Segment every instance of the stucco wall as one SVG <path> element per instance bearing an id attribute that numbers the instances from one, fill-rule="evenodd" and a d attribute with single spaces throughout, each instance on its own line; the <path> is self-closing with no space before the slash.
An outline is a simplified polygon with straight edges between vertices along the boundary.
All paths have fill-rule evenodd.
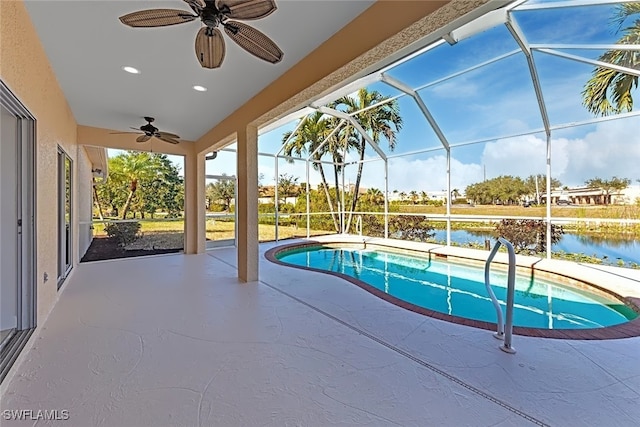
<path id="1" fill-rule="evenodd" d="M 57 261 L 56 161 L 57 157 L 57 146 L 61 145 L 77 165 L 76 122 L 55 76 L 25 7 L 22 1 L 0 1 L 0 77 L 3 81 L 37 119 L 36 165 L 37 175 L 36 183 L 37 199 L 36 217 L 37 229 L 37 318 L 40 325 L 53 306 L 58 294 L 56 285 Z M 78 262 L 78 233 L 76 228 L 74 232 L 74 264 Z M 78 197 L 74 197 L 73 220 L 77 227 L 78 216 Z M 74 170 L 74 183 L 78 184 L 78 177 Z M 48 281 L 44 281 L 44 274 L 48 274 Z"/>

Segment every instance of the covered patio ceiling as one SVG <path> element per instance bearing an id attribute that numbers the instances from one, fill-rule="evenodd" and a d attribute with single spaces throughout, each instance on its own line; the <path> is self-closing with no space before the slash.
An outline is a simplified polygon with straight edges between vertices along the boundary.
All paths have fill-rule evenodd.
<path id="1" fill-rule="evenodd" d="M 164 8 L 179 9 L 190 12 L 188 4 L 181 0 L 139 1 L 34 1 L 26 1 L 26 6 L 55 73 L 79 125 L 127 131 L 130 126 L 144 125 L 143 115 L 155 117 L 158 128 L 180 135 L 185 140 L 196 140 L 271 83 L 374 3 L 370 0 L 325 2 L 321 1 L 276 1 L 278 10 L 263 19 L 247 22 L 273 39 L 284 52 L 283 60 L 275 65 L 257 59 L 228 39 L 226 57 L 221 68 L 212 70 L 200 67 L 194 51 L 194 39 L 201 24 L 199 20 L 185 24 L 160 28 L 135 29 L 125 26 L 117 19 L 122 15 L 144 9 Z M 135 76 L 122 70 L 126 66 L 136 67 L 141 73 Z M 204 93 L 193 90 L 195 84 L 209 89 Z"/>

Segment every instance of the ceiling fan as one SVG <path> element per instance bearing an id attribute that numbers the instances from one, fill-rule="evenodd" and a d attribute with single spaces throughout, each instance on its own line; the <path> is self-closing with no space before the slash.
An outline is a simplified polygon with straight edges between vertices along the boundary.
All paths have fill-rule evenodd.
<path id="1" fill-rule="evenodd" d="M 248 20 L 256 20 L 267 16 L 276 10 L 275 0 L 184 0 L 191 8 L 195 15 L 183 10 L 173 9 L 152 9 L 135 12 L 124 15 L 119 18 L 122 23 L 131 27 L 157 27 L 174 25 L 192 21 L 199 18 L 204 25 L 198 32 L 195 41 L 195 47 L 196 55 L 202 67 L 211 69 L 220 67 L 225 57 L 225 42 L 218 27 L 222 26 L 226 34 L 241 47 L 248 52 L 266 61 L 274 64 L 281 61 L 283 53 L 277 45 L 267 36 L 251 26 L 231 19 Z"/>
<path id="2" fill-rule="evenodd" d="M 181 141 L 177 141 L 180 137 L 178 135 L 171 133 L 159 131 L 159 129 L 152 125 L 155 119 L 151 117 L 144 117 L 148 124 L 143 125 L 138 128 L 134 127 L 130 128 L 141 132 L 117 132 L 113 134 L 132 133 L 138 133 L 142 132 L 142 135 L 136 138 L 136 142 L 142 143 L 147 141 L 153 137 L 157 138 L 165 142 L 173 144 L 177 144 Z"/>

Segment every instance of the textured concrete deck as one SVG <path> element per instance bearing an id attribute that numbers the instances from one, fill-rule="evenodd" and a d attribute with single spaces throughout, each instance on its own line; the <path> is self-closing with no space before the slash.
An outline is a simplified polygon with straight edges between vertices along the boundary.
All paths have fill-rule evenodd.
<path id="1" fill-rule="evenodd" d="M 398 308 L 336 277 L 275 265 L 261 258 L 261 283 L 240 284 L 236 279 L 234 249 L 217 249 L 205 255 L 172 255 L 84 264 L 77 267 L 47 322 L 39 328 L 33 345 L 11 379 L 3 384 L 2 410 L 69 410 L 69 419 L 53 425 L 99 426 L 240 426 L 413 425 L 490 426 L 495 425 L 636 426 L 640 417 L 640 338 L 602 341 L 567 341 L 514 336 L 515 356 L 501 352 L 490 332 L 440 321 Z M 1 426 L 34 425 L 34 421 L 3 421 Z"/>

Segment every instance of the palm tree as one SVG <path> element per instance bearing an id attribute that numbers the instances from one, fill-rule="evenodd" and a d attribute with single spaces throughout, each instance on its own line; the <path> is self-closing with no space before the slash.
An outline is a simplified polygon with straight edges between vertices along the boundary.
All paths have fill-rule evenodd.
<path id="1" fill-rule="evenodd" d="M 336 213 L 334 207 L 334 202 L 331 197 L 326 177 L 322 163 L 319 162 L 323 156 L 329 152 L 330 144 L 326 144 L 316 152 L 316 151 L 330 133 L 332 124 L 322 113 L 316 112 L 306 118 L 304 123 L 298 130 L 295 135 L 291 137 L 293 131 L 289 131 L 284 134 L 282 140 L 286 144 L 284 148 L 284 155 L 291 157 L 302 157 L 303 152 L 309 154 L 314 153 L 312 160 L 315 160 L 312 164 L 313 169 L 319 171 L 321 177 L 322 185 L 332 217 L 336 231 L 339 232 L 339 225 Z M 288 159 L 289 164 L 293 162 L 293 159 Z M 334 165 L 334 174 L 337 176 L 335 169 L 336 165 Z"/>
<path id="2" fill-rule="evenodd" d="M 451 195 L 454 200 L 461 196 L 461 192 L 460 194 L 459 189 L 456 188 L 452 190 L 452 195 Z"/>
<path id="3" fill-rule="evenodd" d="M 421 191 L 420 193 L 421 203 L 425 204 L 429 199 L 429 198 L 428 194 L 424 191 Z"/>
<path id="4" fill-rule="evenodd" d="M 383 137 L 386 140 L 390 150 L 394 150 L 396 143 L 396 133 L 402 129 L 402 118 L 399 113 L 399 103 L 395 100 L 377 107 L 358 112 L 354 117 L 362 127 L 377 145 Z M 356 97 L 345 96 L 336 101 L 335 105 L 346 107 L 347 113 L 354 113 L 384 101 L 388 98 L 376 91 L 369 91 L 364 87 L 357 92 Z M 347 223 L 345 230 L 349 230 L 352 218 L 358 199 L 367 142 L 363 135 L 358 134 L 350 126 L 346 130 L 347 138 L 354 139 L 360 160 L 354 188 L 354 193 Z"/>
<path id="5" fill-rule="evenodd" d="M 413 204 L 417 204 L 418 199 L 418 195 L 417 191 L 413 190 L 409 192 L 410 198 Z"/>
<path id="6" fill-rule="evenodd" d="M 629 74 L 603 67 L 596 67 L 593 72 L 582 93 L 584 106 L 593 114 L 603 116 L 631 111 L 633 107 L 633 102 L 631 90 L 638 87 L 638 76 Z M 601 55 L 599 60 L 605 62 L 634 69 L 640 69 L 640 55 L 638 51 L 628 50 L 610 50 Z M 618 27 L 617 32 L 621 30 L 624 21 L 633 15 L 640 14 L 640 2 L 634 3 L 625 3 L 617 6 L 615 15 L 612 20 Z M 618 40 L 616 44 L 640 44 L 640 19 L 636 19 L 631 26 L 624 28 L 622 37 Z"/>
<path id="7" fill-rule="evenodd" d="M 365 200 L 366 200 L 373 205 L 379 205 L 383 203 L 384 203 L 384 196 L 382 192 L 382 191 L 376 188 L 369 188 L 366 193 L 365 196 Z"/>
<path id="8" fill-rule="evenodd" d="M 143 180 L 148 181 L 161 178 L 159 171 L 159 166 L 155 157 L 149 153 L 143 152 L 127 152 L 129 153 L 119 155 L 113 158 L 110 162 L 109 167 L 110 169 L 109 174 L 110 180 L 120 183 L 128 186 L 129 193 L 122 211 L 122 219 L 126 219 L 128 213 L 132 203 L 133 198 L 138 188 L 138 183 Z"/>

